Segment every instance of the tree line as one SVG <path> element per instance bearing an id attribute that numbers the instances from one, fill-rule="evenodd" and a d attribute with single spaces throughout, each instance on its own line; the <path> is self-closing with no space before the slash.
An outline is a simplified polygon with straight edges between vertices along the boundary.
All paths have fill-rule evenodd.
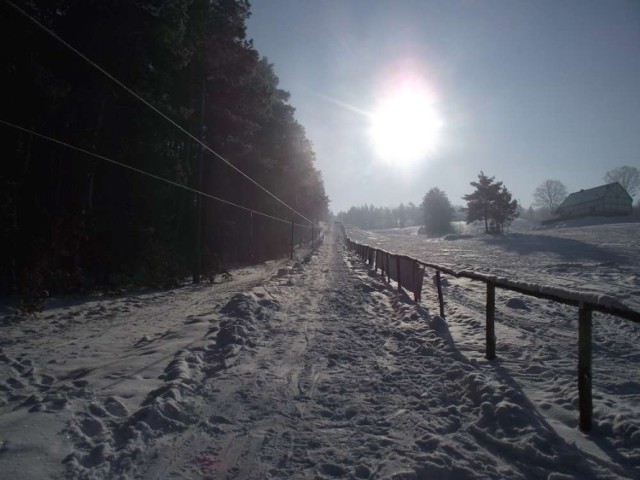
<path id="1" fill-rule="evenodd" d="M 407 206 L 401 204 L 397 207 L 377 207 L 366 205 L 359 207 L 351 207 L 347 212 L 341 211 L 337 216 L 337 220 L 366 229 L 397 228 L 424 225 L 424 233 L 431 235 L 442 235 L 452 231 L 451 223 L 458 213 L 462 213 L 467 223 L 482 221 L 487 232 L 500 233 L 517 216 L 519 207 L 511 194 L 501 182 L 480 172 L 477 182 L 470 182 L 476 188 L 473 193 L 462 197 L 467 203 L 466 207 L 454 208 L 445 192 L 436 187 L 429 190 L 423 198 L 422 203 L 418 206 L 410 202 Z"/>
<path id="2" fill-rule="evenodd" d="M 560 180 L 546 180 L 537 187 L 534 193 L 534 203 L 527 210 L 523 210 L 504 183 L 486 175 L 481 171 L 477 180 L 469 183 L 475 190 L 471 193 L 463 196 L 467 207 L 455 208 L 450 201 L 446 193 L 435 186 L 427 192 L 419 206 L 409 203 L 409 208 L 403 205 L 393 208 L 380 208 L 372 206 L 352 207 L 346 212 L 340 212 L 337 217 L 339 221 L 357 226 L 364 229 L 401 228 L 420 225 L 424 226 L 422 231 L 428 235 L 439 236 L 452 232 L 452 222 L 459 212 L 463 213 L 466 223 L 480 222 L 486 233 L 502 233 L 519 215 L 533 220 L 539 217 L 545 218 L 551 215 L 567 196 L 567 189 Z M 640 171 L 634 167 L 624 166 L 607 171 L 603 178 L 606 183 L 618 182 L 632 197 L 640 193 Z M 534 205 L 540 209 L 534 211 Z"/>
<path id="3" fill-rule="evenodd" d="M 154 180 L 0 124 L 4 155 L 0 168 L 0 291 L 30 293 L 36 296 L 127 284 L 170 285 L 190 272 L 212 274 L 224 264 L 259 260 L 283 254 L 290 246 L 291 225 L 244 211 Z M 310 220 L 322 220 L 328 215 L 328 200 L 310 141 L 295 118 L 288 92 L 281 89 L 272 65 L 255 49 L 245 30 L 251 7 L 247 0 L 176 0 L 171 2 L 100 0 L 50 2 L 18 2 L 18 6 L 77 49 Z M 303 220 L 202 148 L 194 141 L 87 64 L 4 2 L 2 11 L 2 119 L 170 180 L 281 219 L 304 225 Z M 309 236 L 308 229 L 295 227 L 296 241 Z"/>
<path id="4" fill-rule="evenodd" d="M 358 207 L 352 207 L 347 211 L 342 211 L 337 214 L 337 220 L 347 224 L 355 225 L 363 229 L 376 229 L 403 228 L 413 226 L 417 226 L 422 224 L 422 210 L 411 201 L 407 205 L 401 204 L 396 207 L 376 207 L 368 204 Z"/>

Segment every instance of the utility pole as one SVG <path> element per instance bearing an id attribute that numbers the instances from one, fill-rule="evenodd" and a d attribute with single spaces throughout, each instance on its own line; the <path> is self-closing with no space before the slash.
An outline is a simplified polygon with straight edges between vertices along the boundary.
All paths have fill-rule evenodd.
<path id="1" fill-rule="evenodd" d="M 251 261 L 255 260 L 254 259 L 253 235 L 253 212 L 250 212 L 250 223 L 249 227 L 250 231 L 249 242 L 249 253 Z"/>
<path id="2" fill-rule="evenodd" d="M 291 247 L 290 258 L 293 259 L 294 257 L 294 227 L 295 215 L 296 214 L 292 213 L 291 228 Z"/>
<path id="3" fill-rule="evenodd" d="M 202 253 L 203 221 L 204 208 L 203 207 L 204 197 L 196 193 L 195 231 L 194 234 L 194 249 L 193 284 L 200 283 L 202 270 Z M 203 152 L 204 148 L 201 144 L 196 156 L 197 191 L 203 192 Z M 200 129 L 200 136 L 202 141 L 204 141 L 205 128 L 204 123 L 205 97 L 206 80 L 203 76 L 201 94 Z"/>

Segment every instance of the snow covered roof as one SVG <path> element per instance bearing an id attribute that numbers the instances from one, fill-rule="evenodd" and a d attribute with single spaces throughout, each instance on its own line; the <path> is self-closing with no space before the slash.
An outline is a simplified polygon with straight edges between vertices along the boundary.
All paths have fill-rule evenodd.
<path id="1" fill-rule="evenodd" d="M 628 195 L 626 191 L 618 182 L 614 182 L 608 184 L 572 193 L 563 201 L 559 208 L 568 207 L 596 200 L 603 197 L 612 190 Z"/>

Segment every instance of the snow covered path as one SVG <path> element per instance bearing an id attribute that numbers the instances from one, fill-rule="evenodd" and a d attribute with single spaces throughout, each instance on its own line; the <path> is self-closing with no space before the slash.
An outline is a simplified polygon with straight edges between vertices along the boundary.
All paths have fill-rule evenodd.
<path id="1" fill-rule="evenodd" d="M 120 324 L 123 345 L 154 349 L 149 355 L 160 355 L 152 368 L 103 367 L 100 375 L 87 372 L 79 383 L 70 384 L 82 394 L 64 397 L 68 400 L 58 411 L 46 410 L 27 414 L 26 407 L 18 407 L 13 413 L 58 419 L 67 441 L 58 446 L 69 453 L 57 474 L 69 478 L 299 479 L 336 478 L 367 479 L 525 479 L 637 478 L 640 466 L 625 458 L 596 456 L 560 436 L 540 414 L 507 368 L 461 349 L 453 339 L 446 322 L 395 291 L 345 250 L 343 244 L 329 235 L 318 253 L 307 261 L 277 272 L 273 268 L 264 278 L 210 297 L 210 306 L 203 291 L 183 292 L 174 307 L 191 308 L 190 313 L 166 310 L 172 301 L 157 305 L 155 322 L 173 322 L 171 334 L 132 332 Z M 0 449 L 0 471 L 8 471 L 19 452 L 12 448 L 11 441 Z M 15 370 L 18 354 L 16 344 L 4 344 L 5 363 Z M 105 382 L 104 375 L 117 377 L 118 391 Z M 483 313 L 465 311 L 477 324 Z M 149 383 L 143 394 L 135 386 L 144 379 Z M 45 432 L 52 438 L 61 435 L 53 426 Z M 5 411 L 15 403 L 6 396 Z M 183 303 L 190 298 L 202 302 L 197 305 Z"/>

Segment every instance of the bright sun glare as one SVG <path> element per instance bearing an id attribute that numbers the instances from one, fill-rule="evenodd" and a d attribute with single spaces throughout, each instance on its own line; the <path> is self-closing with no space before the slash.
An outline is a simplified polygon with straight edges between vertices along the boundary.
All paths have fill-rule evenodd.
<path id="1" fill-rule="evenodd" d="M 424 159 L 435 151 L 443 124 L 434 100 L 426 88 L 416 85 L 405 84 L 390 93 L 379 102 L 372 115 L 372 122 L 369 132 L 376 152 L 382 160 L 397 166 L 405 166 Z"/>

